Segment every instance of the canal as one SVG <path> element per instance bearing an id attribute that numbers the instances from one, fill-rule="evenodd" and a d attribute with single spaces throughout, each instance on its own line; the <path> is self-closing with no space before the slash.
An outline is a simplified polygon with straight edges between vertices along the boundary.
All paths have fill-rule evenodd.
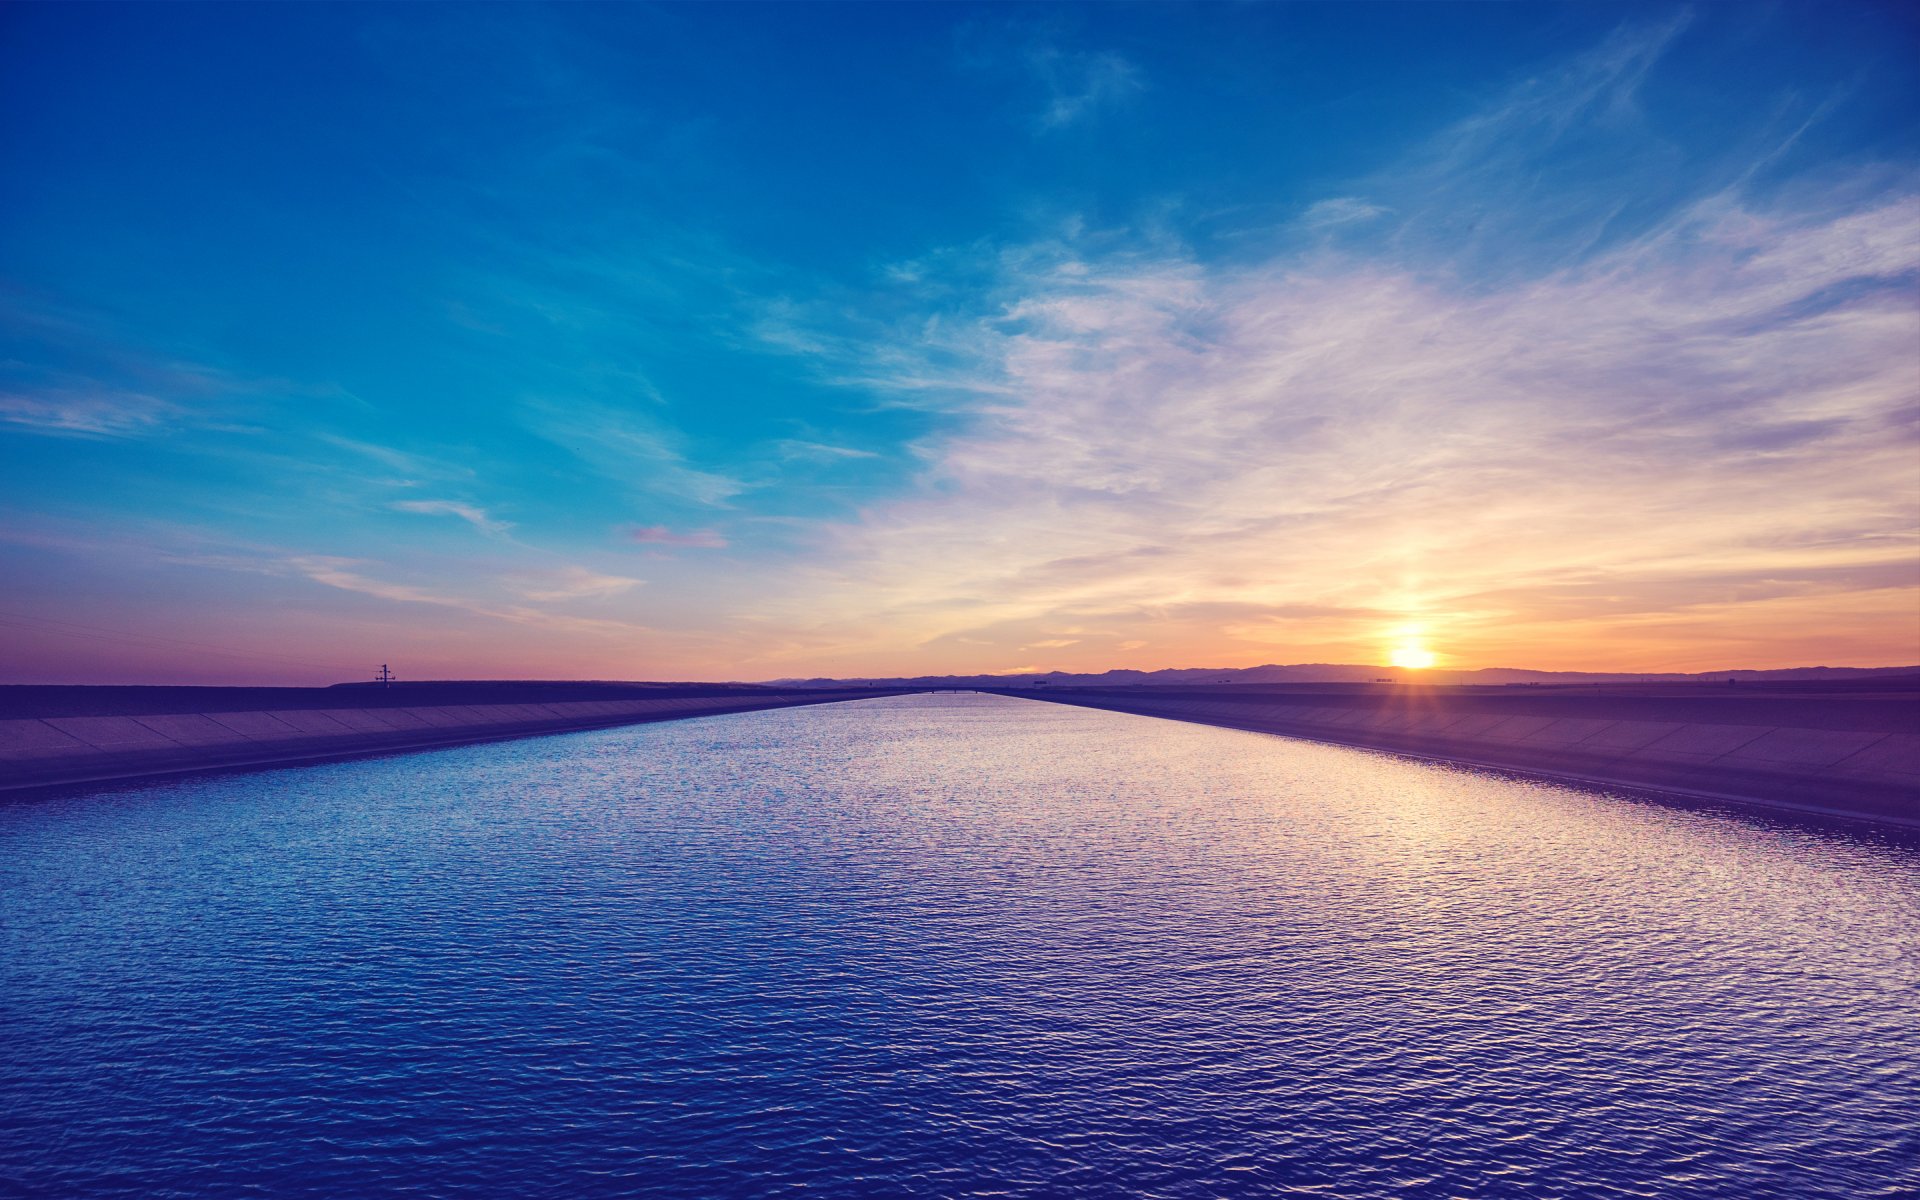
<path id="1" fill-rule="evenodd" d="M 965 693 L 864 700 L 0 803 L 0 1192 L 67 1196 L 1185 1196 L 1894 1197 L 1920 1192 L 1920 855 L 1912 839 L 1604 794 L 1280 737 Z"/>

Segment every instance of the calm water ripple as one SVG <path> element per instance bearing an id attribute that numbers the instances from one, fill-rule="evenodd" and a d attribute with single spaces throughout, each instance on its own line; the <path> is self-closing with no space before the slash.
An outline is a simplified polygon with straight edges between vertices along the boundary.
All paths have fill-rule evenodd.
<path id="1" fill-rule="evenodd" d="M 0 1192 L 82 1196 L 984 1196 L 1887 1197 L 1920 1195 L 1920 861 L 1913 845 L 1852 832 L 1673 808 L 1249 733 L 983 696 L 926 696 L 716 718 L 10 803 L 0 817 Z"/>

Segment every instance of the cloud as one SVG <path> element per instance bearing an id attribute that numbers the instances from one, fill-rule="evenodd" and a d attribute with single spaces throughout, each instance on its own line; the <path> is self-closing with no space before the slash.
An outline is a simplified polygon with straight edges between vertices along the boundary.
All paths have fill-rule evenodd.
<path id="1" fill-rule="evenodd" d="M 800 439 L 786 439 L 774 443 L 773 449 L 782 459 L 788 461 L 839 462 L 864 459 L 875 459 L 881 457 L 877 452 L 861 449 Z"/>
<path id="2" fill-rule="evenodd" d="M 151 433 L 183 417 L 185 410 L 179 405 L 154 396 L 120 391 L 82 390 L 56 390 L 37 393 L 0 393 L 0 422 L 41 434 L 93 438 L 131 438 Z"/>
<path id="3" fill-rule="evenodd" d="M 398 602 L 440 605 L 476 611 L 471 602 L 459 597 L 441 595 L 420 587 L 383 581 L 366 576 L 358 569 L 362 564 L 357 560 L 333 556 L 303 555 L 286 558 L 285 565 L 311 581 L 335 588 Z"/>
<path id="4" fill-rule="evenodd" d="M 628 577 L 600 574 L 578 566 L 569 566 L 539 582 L 522 585 L 521 592 L 529 600 L 549 602 L 582 599 L 600 599 L 622 594 L 642 585 L 644 581 Z"/>
<path id="5" fill-rule="evenodd" d="M 581 401 L 569 404 L 538 403 L 528 406 L 529 426 L 536 434 L 565 449 L 605 477 L 638 494 L 682 500 L 718 508 L 747 487 L 740 480 L 692 466 L 678 443 L 678 437 L 639 414 L 607 405 Z"/>
<path id="6" fill-rule="evenodd" d="M 1625 25 L 1592 49 L 1542 65 L 1464 117 L 1445 126 L 1412 152 L 1350 185 L 1399 220 L 1390 228 L 1396 257 L 1410 266 L 1517 276 L 1535 272 L 1542 261 L 1569 262 L 1601 248 L 1652 235 L 1701 199 L 1738 188 L 1763 163 L 1799 134 L 1809 101 L 1788 96 L 1775 114 L 1752 114 L 1716 123 L 1714 144 L 1695 144 L 1649 118 L 1640 99 L 1645 82 L 1685 33 L 1691 18 L 1683 10 L 1664 22 Z"/>
<path id="7" fill-rule="evenodd" d="M 401 478 L 390 481 L 401 486 L 415 486 L 424 481 L 447 481 L 473 478 L 476 473 L 470 465 L 448 463 L 443 460 L 396 448 L 357 440 L 326 432 L 319 432 L 312 435 L 316 441 L 377 463 L 400 474 Z"/>
<path id="8" fill-rule="evenodd" d="M 417 514 L 455 517 L 466 522 L 482 533 L 491 536 L 499 536 L 512 528 L 512 524 L 493 519 L 482 508 L 462 502 L 447 500 L 406 500 L 393 502 L 388 506 L 393 510 Z"/>
<path id="9" fill-rule="evenodd" d="M 399 603 L 428 605 L 459 610 L 490 619 L 574 634 L 624 638 L 651 631 L 642 626 L 622 621 L 555 614 L 524 605 L 490 603 L 470 596 L 381 579 L 367 573 L 365 561 L 337 556 L 296 555 L 261 563 L 259 568 L 272 573 L 287 571 L 324 586 Z M 581 593 L 569 593 L 561 586 L 557 599 L 577 598 Z M 615 577 L 594 577 L 604 581 Z"/>
<path id="10" fill-rule="evenodd" d="M 1047 90 L 1048 99 L 1035 121 L 1042 131 L 1058 131 L 1090 119 L 1102 109 L 1119 103 L 1144 87 L 1143 75 L 1131 61 L 1116 53 L 1104 51 L 1071 51 L 1048 45 L 1035 48 L 1027 56 L 1028 67 Z"/>
<path id="11" fill-rule="evenodd" d="M 675 547 L 720 549 L 729 546 L 727 540 L 717 531 L 706 529 L 676 532 L 666 526 L 653 525 L 630 527 L 623 532 L 625 539 L 636 544 Z"/>
<path id="12" fill-rule="evenodd" d="M 1759 194 L 1742 184 L 1779 144 L 1766 120 L 1673 184 L 1668 144 L 1638 106 L 1640 88 L 1684 23 L 1624 32 L 1586 55 L 1540 69 L 1406 158 L 1306 210 L 1364 234 L 1242 258 L 1204 258 L 1151 230 L 1091 233 L 1070 226 L 1029 242 L 981 247 L 962 265 L 922 255 L 915 287 L 941 296 L 935 269 L 966 280 L 979 305 L 822 334 L 817 344 L 872 347 L 841 365 L 842 376 L 907 404 L 937 378 L 952 421 L 915 446 L 924 468 L 911 493 L 819 531 L 816 564 L 757 611 L 805 632 L 815 652 L 857 655 L 878 642 L 943 647 L 986 629 L 1087 628 L 1078 656 L 1103 654 L 1110 638 L 1167 655 L 1368 662 L 1392 631 L 1414 626 L 1455 663 L 1649 668 L 1789 663 L 1839 645 L 1883 662 L 1914 659 L 1919 447 L 1920 187 L 1912 177 L 1832 172 Z"/>
<path id="13" fill-rule="evenodd" d="M 984 404 L 970 429 L 933 447 L 938 494 L 879 509 L 841 541 L 863 586 L 905 614 L 946 612 L 946 619 L 1122 612 L 1208 599 L 1363 611 L 1350 621 L 1313 613 L 1286 630 L 1294 642 L 1362 642 L 1380 622 L 1365 610 L 1419 614 L 1465 639 L 1542 612 L 1547 590 L 1568 571 L 1656 612 L 1676 601 L 1652 579 L 1742 569 L 1800 579 L 1833 561 L 1865 574 L 1912 550 L 1894 513 L 1912 485 L 1915 313 L 1907 299 L 1847 282 L 1920 272 L 1920 213 L 1908 198 L 1856 212 L 1767 214 L 1725 200 L 1700 206 L 1671 232 L 1585 265 L 1500 291 L 1468 291 L 1361 260 L 1206 268 L 1186 258 L 1122 258 L 1067 275 L 1042 266 L 1013 281 L 1012 321 L 989 321 L 981 374 L 1020 399 Z M 1803 316 L 1807 296 L 1838 289 L 1850 298 Z M 1815 592 L 1849 586 L 1830 576 Z"/>
<path id="14" fill-rule="evenodd" d="M 1319 201 L 1309 206 L 1302 216 L 1302 223 L 1311 228 L 1324 228 L 1366 221 L 1390 212 L 1388 208 L 1354 197 L 1335 197 Z"/>
<path id="15" fill-rule="evenodd" d="M 245 373 L 215 363 L 198 347 L 159 344 L 104 312 L 72 307 L 47 299 L 0 289 L 1 375 L 7 381 L 0 393 L 0 424 L 48 435 L 96 439 L 130 439 L 180 431 L 257 433 L 261 430 L 249 418 L 279 400 L 295 396 L 305 401 L 336 396 L 337 388 L 301 386 L 284 379 Z"/>

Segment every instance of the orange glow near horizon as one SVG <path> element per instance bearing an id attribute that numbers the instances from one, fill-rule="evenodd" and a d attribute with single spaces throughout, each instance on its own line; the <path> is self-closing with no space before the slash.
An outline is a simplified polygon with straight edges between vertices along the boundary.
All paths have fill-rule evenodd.
<path id="1" fill-rule="evenodd" d="M 1396 668 L 1416 670 L 1424 670 L 1434 667 L 1438 661 L 1437 654 L 1417 644 L 1406 644 L 1394 648 L 1389 657 L 1390 665 Z"/>
<path id="2" fill-rule="evenodd" d="M 1423 621 L 1409 621 L 1389 631 L 1386 661 L 1392 668 L 1417 671 L 1431 669 L 1439 663 L 1439 656 L 1431 648 L 1429 642 L 1429 625 Z"/>

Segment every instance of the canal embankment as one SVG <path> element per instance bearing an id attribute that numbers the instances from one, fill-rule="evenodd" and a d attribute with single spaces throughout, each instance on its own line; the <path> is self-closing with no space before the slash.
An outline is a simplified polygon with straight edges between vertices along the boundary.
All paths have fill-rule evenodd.
<path id="1" fill-rule="evenodd" d="M 285 765 L 607 727 L 859 699 L 892 691 L 822 691 L 698 686 L 637 689 L 556 686 L 424 684 L 381 689 L 359 688 L 28 687 L 0 688 L 0 791 L 125 780 L 204 770 Z"/>
<path id="2" fill-rule="evenodd" d="M 1322 688 L 1152 687 L 995 689 L 1006 694 L 1127 713 L 1230 727 L 1573 781 L 1920 827 L 1920 696 L 1898 690 L 1866 694 L 1714 692 L 1707 689 L 1625 691 L 1329 686 Z"/>

